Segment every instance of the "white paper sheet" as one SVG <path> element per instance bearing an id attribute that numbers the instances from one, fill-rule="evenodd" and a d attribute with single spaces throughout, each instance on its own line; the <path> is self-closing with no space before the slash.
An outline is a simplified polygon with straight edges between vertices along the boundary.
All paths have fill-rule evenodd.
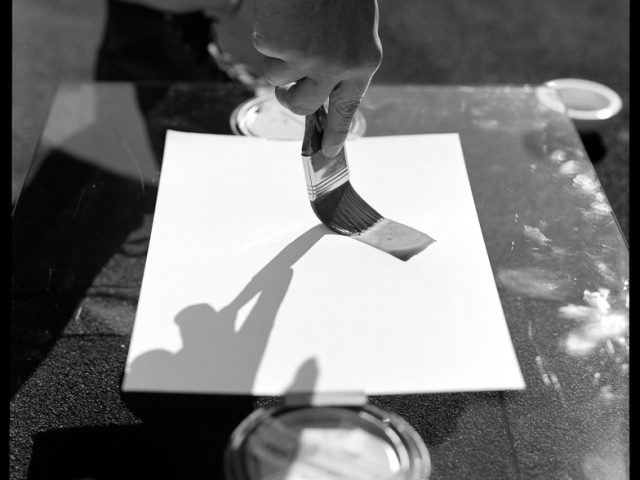
<path id="1" fill-rule="evenodd" d="M 307 198 L 300 156 L 300 142 L 172 132 L 167 137 L 152 234 L 123 383 L 123 391 L 222 393 L 269 395 L 312 391 L 331 394 L 361 392 L 368 394 L 522 389 L 524 384 L 505 321 L 475 209 L 458 134 L 371 137 L 347 142 L 352 187 L 384 216 L 423 231 L 437 241 L 406 263 L 351 238 L 333 234 L 316 220 Z"/>

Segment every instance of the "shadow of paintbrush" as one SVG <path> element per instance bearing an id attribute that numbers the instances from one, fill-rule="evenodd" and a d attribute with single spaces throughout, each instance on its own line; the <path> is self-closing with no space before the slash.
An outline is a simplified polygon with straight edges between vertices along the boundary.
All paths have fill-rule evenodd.
<path id="1" fill-rule="evenodd" d="M 302 148 L 302 157 L 309 197 L 313 210 L 322 223 L 335 232 L 355 239 L 390 254 L 399 259 L 405 261 L 422 251 L 434 241 L 431 237 L 417 230 L 384 217 L 363 200 L 350 184 L 349 177 L 349 170 L 344 147 L 336 157 L 330 158 L 323 155 L 321 149 L 321 141 L 326 119 L 325 109 L 322 105 L 316 112 L 306 117 L 304 138 Z"/>

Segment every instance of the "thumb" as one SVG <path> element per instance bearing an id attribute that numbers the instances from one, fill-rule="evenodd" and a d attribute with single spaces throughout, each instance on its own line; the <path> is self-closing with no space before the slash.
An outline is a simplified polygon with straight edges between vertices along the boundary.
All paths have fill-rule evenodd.
<path id="1" fill-rule="evenodd" d="M 340 152 L 349 133 L 352 119 L 355 114 L 366 91 L 368 86 L 368 82 L 364 83 L 355 81 L 344 81 L 339 83 L 329 96 L 329 105 L 326 123 L 322 141 L 322 151 L 325 156 L 330 157 L 334 157 Z"/>

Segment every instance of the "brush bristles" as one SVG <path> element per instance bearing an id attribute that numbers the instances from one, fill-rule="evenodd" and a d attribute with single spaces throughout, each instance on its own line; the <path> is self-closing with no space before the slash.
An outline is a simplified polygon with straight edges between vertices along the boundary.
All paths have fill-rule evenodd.
<path id="1" fill-rule="evenodd" d="M 347 182 L 311 202 L 312 207 L 317 216 L 324 224 L 337 233 L 350 236 L 359 234 L 370 228 L 384 218 L 361 198 L 348 181 Z"/>

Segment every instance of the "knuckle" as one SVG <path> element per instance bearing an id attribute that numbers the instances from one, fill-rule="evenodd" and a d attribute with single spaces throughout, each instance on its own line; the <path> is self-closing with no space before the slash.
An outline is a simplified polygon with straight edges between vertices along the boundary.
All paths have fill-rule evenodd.
<path id="1" fill-rule="evenodd" d="M 377 71 L 381 64 L 382 60 L 382 54 L 377 52 L 371 54 L 361 55 L 356 58 L 332 59 L 325 60 L 324 69 L 327 75 L 338 80 L 359 78 L 363 76 L 370 77 Z"/>
<path id="2" fill-rule="evenodd" d="M 252 35 L 252 43 L 255 49 L 259 50 L 264 47 L 267 43 L 263 36 L 259 33 L 254 31 Z"/>
<path id="3" fill-rule="evenodd" d="M 378 69 L 382 61 L 382 52 L 381 48 L 372 48 L 347 54 L 338 52 L 333 53 L 329 52 L 324 54 L 306 58 L 310 70 L 316 72 L 318 76 L 322 76 L 338 80 L 362 76 L 363 74 L 370 75 Z"/>
<path id="4" fill-rule="evenodd" d="M 351 123 L 349 122 L 344 122 L 339 125 L 335 126 L 334 125 L 333 132 L 336 137 L 342 138 L 347 136 L 348 135 L 350 131 L 350 127 Z"/>
<path id="5" fill-rule="evenodd" d="M 351 119 L 354 115 L 358 108 L 361 102 L 361 98 L 355 98 L 344 101 L 336 102 L 334 108 L 337 114 L 341 117 L 345 119 Z"/>

